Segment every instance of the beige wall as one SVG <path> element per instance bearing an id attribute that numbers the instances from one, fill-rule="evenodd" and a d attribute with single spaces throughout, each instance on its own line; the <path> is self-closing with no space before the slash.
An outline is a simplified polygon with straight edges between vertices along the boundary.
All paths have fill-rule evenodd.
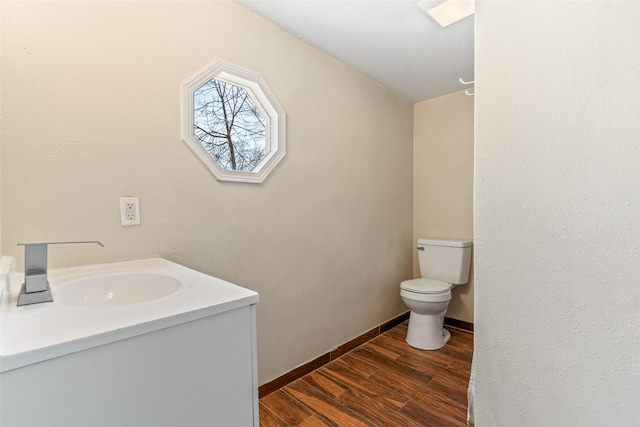
<path id="1" fill-rule="evenodd" d="M 421 237 L 447 238 L 473 240 L 473 148 L 474 136 L 473 97 L 465 95 L 463 91 L 414 104 L 414 231 L 414 242 Z M 453 295 L 447 313 L 447 317 L 473 323 L 473 268 L 468 284 L 455 287 L 452 291 Z M 413 255 L 414 277 L 420 277 L 417 252 L 414 248 Z"/>
<path id="2" fill-rule="evenodd" d="M 640 1 L 549 2 L 505 2 L 485 1 L 476 3 L 475 204 L 476 317 L 475 339 L 476 426 L 612 426 L 637 425 L 640 418 L 640 309 L 640 86 L 636 84 L 640 73 Z"/>
<path id="3" fill-rule="evenodd" d="M 16 257 L 21 270 L 23 255 L 18 241 L 100 239 L 106 247 L 56 247 L 50 251 L 50 267 L 160 256 L 258 291 L 258 342 L 260 382 L 268 381 L 405 311 L 398 289 L 399 282 L 411 276 L 412 224 L 412 105 L 232 2 L 72 2 L 2 2 L 2 254 Z M 287 156 L 262 185 L 218 183 L 180 139 L 180 86 L 185 80 L 219 58 L 261 73 L 287 112 Z M 119 196 L 140 196 L 142 224 L 138 227 L 119 226 Z"/>

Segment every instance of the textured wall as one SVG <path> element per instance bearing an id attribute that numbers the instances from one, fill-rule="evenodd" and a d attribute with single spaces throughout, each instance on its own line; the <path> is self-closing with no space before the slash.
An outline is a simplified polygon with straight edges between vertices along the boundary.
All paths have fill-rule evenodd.
<path id="1" fill-rule="evenodd" d="M 15 256 L 22 268 L 22 249 L 15 246 L 18 241 L 100 239 L 107 247 L 56 247 L 50 251 L 51 267 L 160 256 L 258 291 L 258 342 L 260 382 L 264 382 L 298 366 L 404 311 L 397 284 L 411 275 L 412 203 L 412 105 L 230 1 L 80 2 L 2 2 L 2 254 Z M 262 185 L 217 182 L 180 139 L 180 84 L 218 58 L 261 73 L 287 112 L 287 156 Z M 119 196 L 140 196 L 142 225 L 123 229 L 119 223 Z"/>
<path id="2" fill-rule="evenodd" d="M 478 2 L 476 14 L 475 183 L 475 290 L 476 424 L 480 426 L 607 426 L 636 424 L 640 418 L 640 166 L 640 45 L 640 2 L 531 2 Z"/>
<path id="3" fill-rule="evenodd" d="M 421 237 L 447 238 L 473 240 L 473 145 L 474 141 L 473 124 L 473 97 L 468 96 L 463 91 L 414 104 L 414 242 Z M 455 287 L 452 291 L 452 298 L 447 313 L 448 317 L 473 323 L 473 269 L 468 284 Z M 420 277 L 417 251 L 414 244 L 414 277 Z"/>

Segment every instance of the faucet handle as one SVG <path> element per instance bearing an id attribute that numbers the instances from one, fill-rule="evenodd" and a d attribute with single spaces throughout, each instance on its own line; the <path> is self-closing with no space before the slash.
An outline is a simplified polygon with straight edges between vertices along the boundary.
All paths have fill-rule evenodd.
<path id="1" fill-rule="evenodd" d="M 46 278 L 47 264 L 47 251 L 48 245 L 59 244 L 74 244 L 95 243 L 103 247 L 105 246 L 99 241 L 96 240 L 92 241 L 74 241 L 52 242 L 43 242 L 21 243 L 16 244 L 19 246 L 25 246 L 25 275 L 34 274 L 40 274 L 44 273 Z"/>
<path id="2" fill-rule="evenodd" d="M 39 242 L 21 243 L 17 243 L 18 246 L 42 245 L 61 244 L 75 244 L 94 243 L 98 244 L 102 247 L 105 247 L 104 246 L 100 241 L 96 240 L 92 240 L 90 241 L 70 241 L 48 242 Z"/>

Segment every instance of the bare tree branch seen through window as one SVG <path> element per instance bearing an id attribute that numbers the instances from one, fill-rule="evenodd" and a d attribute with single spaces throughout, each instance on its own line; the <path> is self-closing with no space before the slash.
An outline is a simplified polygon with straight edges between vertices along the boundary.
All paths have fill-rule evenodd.
<path id="1" fill-rule="evenodd" d="M 216 79 L 212 79 L 194 91 L 194 136 L 222 169 L 229 170 L 250 172 L 259 164 L 266 154 L 266 124 L 262 113 L 250 95 L 244 88 Z"/>

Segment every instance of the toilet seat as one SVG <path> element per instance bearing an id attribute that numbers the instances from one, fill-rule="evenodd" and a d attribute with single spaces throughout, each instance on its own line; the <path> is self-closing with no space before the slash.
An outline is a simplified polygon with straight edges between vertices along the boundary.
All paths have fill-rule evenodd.
<path id="1" fill-rule="evenodd" d="M 445 282 L 429 279 L 423 278 L 419 278 L 401 282 L 400 289 L 410 292 L 422 294 L 440 294 L 449 292 L 451 288 L 450 284 Z"/>

